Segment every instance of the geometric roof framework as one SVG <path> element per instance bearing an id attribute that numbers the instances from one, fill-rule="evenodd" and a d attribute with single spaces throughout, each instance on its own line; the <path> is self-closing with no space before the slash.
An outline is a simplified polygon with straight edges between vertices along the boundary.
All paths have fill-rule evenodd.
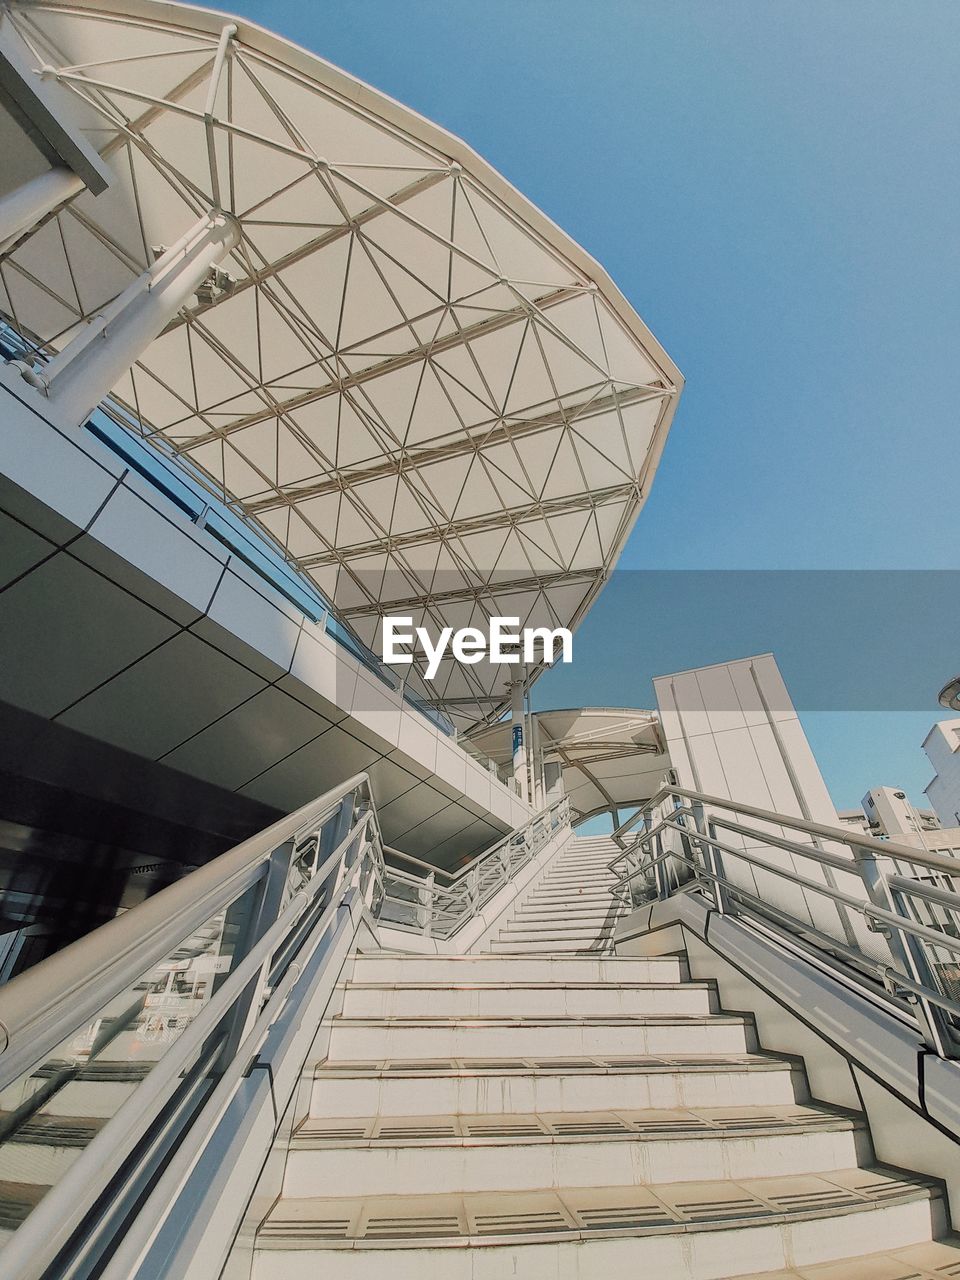
<path id="1" fill-rule="evenodd" d="M 557 763 L 562 771 L 564 791 L 569 800 L 575 823 L 598 814 L 642 805 L 661 789 L 671 766 L 658 715 L 648 710 L 611 708 L 557 709 L 532 713 L 536 724 L 534 744 L 544 763 Z M 508 722 L 479 728 L 470 738 L 484 753 L 499 764 L 508 764 L 512 757 L 511 727 Z"/>
<path id="2" fill-rule="evenodd" d="M 523 625 L 575 626 L 595 598 L 649 491 L 682 384 L 678 371 L 598 264 L 460 141 L 327 63 L 243 21 L 217 58 L 225 16 L 187 7 L 138 3 L 132 13 L 100 4 L 35 4 L 8 17 L 37 65 L 48 64 L 74 96 L 82 131 L 108 161 L 118 181 L 97 200 L 85 193 L 25 237 L 0 264 L 0 309 L 51 353 L 213 205 L 234 214 L 241 241 L 222 265 L 232 279 L 225 291 L 197 297 L 147 349 L 113 393 L 145 434 L 191 460 L 215 490 L 270 532 L 292 562 L 311 576 L 363 639 L 377 648 L 381 615 L 405 612 L 427 627 L 485 625 L 492 614 L 519 616 Z M 495 718 L 503 704 L 503 670 L 448 661 L 420 692 L 442 703 L 461 726 Z"/>

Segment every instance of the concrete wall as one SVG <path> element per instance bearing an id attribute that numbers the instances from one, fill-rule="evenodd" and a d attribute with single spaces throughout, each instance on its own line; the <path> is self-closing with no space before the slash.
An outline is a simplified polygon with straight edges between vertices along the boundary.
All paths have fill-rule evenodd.
<path id="1" fill-rule="evenodd" d="M 936 722 L 922 745 L 936 775 L 925 791 L 943 826 L 948 829 L 960 826 L 960 718 Z"/>
<path id="2" fill-rule="evenodd" d="M 656 678 L 654 686 L 671 761 L 681 786 L 799 818 L 840 827 L 840 822 L 773 655 L 766 654 Z M 782 876 L 725 856 L 725 872 L 736 883 L 763 900 L 842 941 L 859 945 L 873 954 L 885 955 L 885 946 L 877 935 L 869 932 L 858 915 L 836 907 L 827 897 L 791 884 Z M 773 867 L 782 867 L 862 899 L 866 894 L 851 861 L 851 874 L 824 870 L 810 859 L 776 848 L 757 838 L 722 832 L 722 840 Z M 818 842 L 785 828 L 756 822 L 744 816 L 741 821 L 763 832 L 770 831 L 804 844 Z M 846 846 L 822 843 L 828 852 L 851 858 Z"/>

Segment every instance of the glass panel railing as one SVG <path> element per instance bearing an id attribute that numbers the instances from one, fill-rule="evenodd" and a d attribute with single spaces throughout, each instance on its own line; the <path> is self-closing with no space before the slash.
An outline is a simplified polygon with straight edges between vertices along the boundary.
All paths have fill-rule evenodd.
<path id="1" fill-rule="evenodd" d="M 314 980 L 327 962 L 327 946 L 336 934 L 352 937 L 360 917 L 351 903 L 368 902 L 383 859 L 365 775 L 360 775 L 74 944 L 73 963 L 64 965 L 65 952 L 49 958 L 5 988 L 1 1023 L 10 1033 L 0 1052 L 0 1238 L 0 1270 L 5 1275 L 101 1274 L 86 1268 L 87 1251 L 113 1250 L 145 1188 L 190 1138 L 212 1092 L 242 1078 L 242 1071 L 308 971 Z"/>
<path id="2" fill-rule="evenodd" d="M 252 905 L 260 887 L 255 883 L 226 909 L 218 912 L 101 1007 L 93 1016 L 0 1093 L 0 1232 L 12 1232 L 43 1199 L 115 1113 L 142 1084 L 206 1006 L 240 957 Z M 207 1046 L 206 1057 L 212 1056 L 216 1046 Z"/>

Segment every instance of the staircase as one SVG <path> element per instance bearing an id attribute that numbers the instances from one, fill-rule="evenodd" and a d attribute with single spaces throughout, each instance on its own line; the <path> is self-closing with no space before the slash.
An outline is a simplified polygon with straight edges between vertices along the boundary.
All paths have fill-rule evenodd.
<path id="1" fill-rule="evenodd" d="M 770 1280 L 939 1280 L 960 1275 L 960 1248 L 945 1235 L 945 1208 L 938 1184 L 876 1163 L 861 1117 L 815 1103 L 798 1063 L 761 1052 L 749 1019 L 720 1010 L 713 984 L 690 981 L 679 958 L 617 958 L 610 953 L 608 842 L 577 840 L 566 848 L 486 956 L 357 955 L 342 989 L 341 1011 L 329 1019 L 329 1055 L 314 1066 L 309 1114 L 292 1137 L 282 1192 L 258 1232 L 253 1280 L 382 1280 L 564 1280 L 649 1275 L 671 1280 L 714 1280 L 763 1273 Z"/>
<path id="2" fill-rule="evenodd" d="M 556 857 L 533 890 L 526 896 L 514 915 L 490 946 L 491 953 L 509 955 L 569 953 L 611 954 L 613 932 L 623 908 L 609 891 L 618 877 L 607 869 L 620 850 L 610 837 L 572 838 Z"/>

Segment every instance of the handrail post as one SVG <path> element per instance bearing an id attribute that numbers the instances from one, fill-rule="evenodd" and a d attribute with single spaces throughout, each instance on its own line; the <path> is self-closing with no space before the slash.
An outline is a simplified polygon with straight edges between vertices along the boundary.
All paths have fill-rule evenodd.
<path id="1" fill-rule="evenodd" d="M 232 960 L 231 969 L 244 959 L 276 921 L 285 903 L 295 845 L 292 838 L 277 846 L 268 856 L 266 872 L 256 889 L 255 901 L 247 907 L 247 922 L 241 928 Z M 234 1005 L 230 1017 L 230 1025 L 218 1056 L 224 1067 L 230 1061 L 258 1015 L 262 997 L 269 973 L 270 963 L 268 958 Z M 245 909 L 241 899 L 228 908 L 225 917 L 225 925 Z M 223 973 L 214 984 L 214 992 L 228 975 Z"/>
<path id="2" fill-rule="evenodd" d="M 424 879 L 422 887 L 418 889 L 417 925 L 424 937 L 428 938 L 432 937 L 433 916 L 436 878 L 433 872 Z"/>
<path id="3" fill-rule="evenodd" d="M 711 882 L 716 912 L 721 915 L 736 914 L 732 909 L 732 902 L 726 887 L 726 878 L 722 854 L 716 846 L 716 829 L 712 820 L 704 812 L 700 819 L 706 823 L 706 836 L 700 840 L 702 853 L 708 870 L 716 879 Z"/>
<path id="4" fill-rule="evenodd" d="M 887 932 L 887 943 L 895 959 L 914 982 L 937 992 L 939 988 L 922 941 L 908 930 L 893 926 Z M 892 891 L 876 854 L 860 847 L 853 846 L 854 860 L 870 902 L 881 909 L 909 920 L 901 895 Z M 951 1026 L 947 1012 L 921 995 L 907 995 L 908 1000 L 915 1005 L 919 1026 L 929 1047 L 943 1058 L 958 1057 L 957 1036 Z"/>
<path id="5" fill-rule="evenodd" d="M 655 860 L 653 865 L 654 881 L 657 899 L 663 902 L 669 895 L 669 885 L 663 856 L 664 852 L 662 832 L 659 832 L 654 839 L 654 856 Z"/>

